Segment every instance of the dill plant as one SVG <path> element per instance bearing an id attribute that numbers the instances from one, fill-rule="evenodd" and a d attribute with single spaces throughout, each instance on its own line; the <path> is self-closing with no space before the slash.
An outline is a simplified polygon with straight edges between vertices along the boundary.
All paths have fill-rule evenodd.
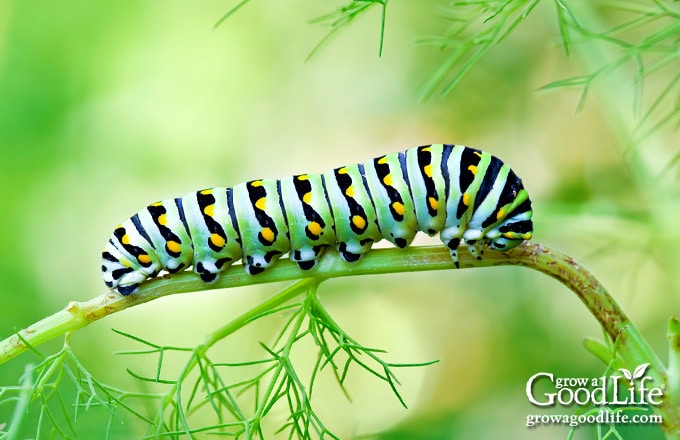
<path id="1" fill-rule="evenodd" d="M 69 343 L 70 334 L 105 316 L 167 295 L 206 289 L 205 285 L 188 273 L 151 281 L 132 297 L 106 294 L 85 303 L 70 303 L 66 308 L 1 342 L 0 364 L 29 350 L 39 361 L 27 365 L 18 385 L 0 387 L 0 405 L 13 407 L 11 420 L 0 421 L 0 438 L 46 437 L 71 438 L 78 435 L 77 421 L 88 412 L 100 410 L 104 436 L 111 434 L 113 425 L 131 419 L 145 431 L 148 438 L 193 438 L 208 433 L 237 438 L 259 438 L 269 435 L 264 420 L 281 407 L 287 414 L 273 431 L 289 438 L 337 438 L 314 410 L 314 386 L 319 374 L 331 374 L 345 394 L 344 384 L 350 370 L 356 367 L 384 382 L 404 406 L 395 372 L 397 368 L 425 366 L 433 362 L 397 363 L 385 360 L 383 350 L 365 346 L 346 333 L 324 308 L 317 291 L 325 278 L 373 273 L 450 269 L 449 253 L 441 248 L 416 248 L 405 250 L 375 250 L 351 268 L 332 252 L 324 257 L 317 272 L 324 277 L 302 279 L 208 335 L 202 343 L 192 347 L 163 346 L 122 331 L 115 331 L 138 348 L 119 353 L 125 356 L 142 356 L 157 367 L 152 377 L 128 369 L 129 374 L 141 383 L 153 385 L 153 391 L 127 391 L 100 382 L 79 361 Z M 637 0 L 577 2 L 566 0 L 475 0 L 442 2 L 437 16 L 450 24 L 443 34 L 423 37 L 418 43 L 438 49 L 443 57 L 420 89 L 422 98 L 451 93 L 493 51 L 507 42 L 509 36 L 537 11 L 552 9 L 556 43 L 584 72 L 546 84 L 542 90 L 581 89 L 575 108 L 580 111 L 594 92 L 599 94 L 611 119 L 620 129 L 621 144 L 639 185 L 656 188 L 657 203 L 651 207 L 660 211 L 673 194 L 653 183 L 657 177 L 676 167 L 680 154 L 664 148 L 659 130 L 680 124 L 680 73 L 680 55 L 680 9 L 675 1 Z M 666 367 L 603 287 L 582 267 L 568 257 L 541 246 L 526 243 L 506 253 L 489 251 L 481 262 L 461 250 L 461 267 L 523 266 L 539 270 L 571 288 L 602 326 L 606 341 L 585 340 L 585 347 L 612 369 L 650 363 L 652 377 L 666 384 L 667 398 L 657 410 L 664 416 L 667 439 L 680 438 L 680 325 L 676 319 L 669 321 L 669 361 Z M 276 339 L 261 343 L 262 358 L 238 361 L 211 358 L 210 347 L 249 323 L 276 315 L 286 317 Z M 311 22 L 328 26 L 328 34 L 310 51 L 312 56 L 348 25 L 372 9 L 380 8 L 378 55 L 383 50 L 388 0 L 352 0 Z M 245 277 L 240 267 L 231 268 L 213 288 L 298 279 L 300 274 L 292 263 L 282 260 L 274 269 L 256 278 Z M 303 339 L 318 347 L 311 374 L 303 378 L 290 354 Z M 178 375 L 169 377 L 162 368 L 167 354 L 180 355 L 186 363 Z M 64 334 L 64 345 L 56 354 L 44 355 L 36 346 Z M 648 157 L 661 152 L 670 157 L 664 170 L 654 169 Z M 241 0 L 216 23 L 218 27 L 251 1 Z M 618 92 L 632 88 L 630 109 L 621 109 Z M 230 383 L 228 371 L 248 369 L 249 378 Z M 671 79 L 661 86 L 647 87 L 651 79 L 664 73 Z M 212 414 L 214 424 L 194 424 L 195 415 Z M 598 438 L 621 438 L 613 426 L 607 431 L 599 429 Z M 677 257 L 678 248 L 671 241 L 666 248 Z M 27 414 L 37 414 L 36 423 L 29 422 Z"/>

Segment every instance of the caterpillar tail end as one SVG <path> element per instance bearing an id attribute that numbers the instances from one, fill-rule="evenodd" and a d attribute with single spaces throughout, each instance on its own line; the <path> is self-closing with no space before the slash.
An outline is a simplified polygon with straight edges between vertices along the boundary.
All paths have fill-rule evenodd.
<path id="1" fill-rule="evenodd" d="M 122 295 L 126 296 L 137 292 L 140 284 L 150 276 L 141 268 L 133 268 L 133 264 L 121 254 L 114 246 L 109 243 L 102 253 L 102 276 L 106 286 L 112 290 Z"/>

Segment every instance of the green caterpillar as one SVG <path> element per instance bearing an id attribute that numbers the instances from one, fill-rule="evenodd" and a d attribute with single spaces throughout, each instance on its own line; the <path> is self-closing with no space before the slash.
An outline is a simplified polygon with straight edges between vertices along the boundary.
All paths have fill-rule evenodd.
<path id="1" fill-rule="evenodd" d="M 134 293 L 142 282 L 164 270 L 174 274 L 191 266 L 204 282 L 213 282 L 222 270 L 241 258 L 248 274 L 255 275 L 273 265 L 280 256 L 286 253 L 304 270 L 312 269 L 326 248 L 334 246 L 346 261 L 353 262 L 369 251 L 373 243 L 384 238 L 401 248 L 408 246 L 418 230 L 434 236 L 437 232 L 449 249 L 454 263 L 458 267 L 457 249 L 463 239 L 472 255 L 479 258 L 483 246 L 501 250 L 509 249 L 532 237 L 531 202 L 520 178 L 499 159 L 488 153 L 463 146 L 432 144 L 378 157 L 363 164 L 348 165 L 319 174 L 303 174 L 276 180 L 254 180 L 229 188 L 212 188 L 151 204 L 116 228 L 104 249 L 102 271 L 106 285 L 124 295 Z"/>

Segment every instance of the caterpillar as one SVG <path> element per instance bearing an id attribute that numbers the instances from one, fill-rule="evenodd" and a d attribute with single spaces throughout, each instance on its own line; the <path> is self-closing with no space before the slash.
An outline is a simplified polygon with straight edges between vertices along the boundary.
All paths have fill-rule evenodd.
<path id="1" fill-rule="evenodd" d="M 280 179 L 258 179 L 239 184 L 231 188 L 217 187 L 154 203 L 135 214 L 115 229 L 102 254 L 102 269 L 105 285 L 123 295 L 135 293 L 140 283 L 164 270 L 172 274 L 192 266 L 204 282 L 215 281 L 221 271 L 239 259 L 249 275 L 256 275 L 274 264 L 285 253 L 303 270 L 311 270 L 325 250 L 333 245 L 347 262 L 357 261 L 378 241 L 384 238 L 400 248 L 408 247 L 418 230 L 432 236 L 438 233 L 449 250 L 454 264 L 458 267 L 458 248 L 463 240 L 473 256 L 480 259 L 484 246 L 505 251 L 532 237 L 533 230 L 531 201 L 519 177 L 499 159 L 486 152 L 460 145 L 433 144 L 381 156 L 361 164 L 348 165 L 319 174 L 299 174 Z"/>

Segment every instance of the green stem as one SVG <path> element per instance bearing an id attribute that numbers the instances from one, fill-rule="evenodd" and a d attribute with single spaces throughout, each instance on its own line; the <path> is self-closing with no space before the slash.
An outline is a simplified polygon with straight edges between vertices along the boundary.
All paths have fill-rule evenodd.
<path id="1" fill-rule="evenodd" d="M 318 278 L 308 278 L 296 282 L 278 293 L 272 297 L 266 300 L 247 312 L 236 318 L 229 323 L 210 334 L 202 345 L 205 351 L 217 342 L 233 333 L 261 315 L 283 305 L 297 296 L 306 291 L 319 282 Z"/>
<path id="2" fill-rule="evenodd" d="M 195 347 L 192 355 L 172 387 L 166 393 L 166 403 L 171 405 L 172 401 L 171 396 L 174 395 L 177 400 L 177 406 L 181 408 L 181 385 L 196 367 L 199 361 L 204 355 L 214 344 L 235 332 L 246 325 L 251 321 L 263 314 L 283 305 L 320 281 L 314 278 L 309 278 L 297 282 L 286 288 L 270 298 L 231 321 L 227 324 L 211 333 L 205 338 L 204 342 Z M 182 419 L 186 434 L 191 438 L 190 428 L 183 417 Z"/>
<path id="3" fill-rule="evenodd" d="M 215 284 L 204 284 L 194 273 L 186 272 L 148 281 L 136 294 L 126 297 L 113 293 L 107 293 L 86 302 L 72 302 L 63 310 L 0 342 L 0 364 L 39 344 L 69 331 L 75 330 L 115 312 L 171 294 L 289 280 L 301 280 L 213 333 L 196 350 L 203 352 L 213 344 L 247 324 L 250 320 L 283 304 L 326 278 L 360 275 L 449 269 L 453 268 L 448 251 L 443 246 L 400 249 L 378 249 L 369 253 L 356 263 L 345 263 L 336 252 L 328 252 L 313 271 L 302 271 L 291 261 L 283 260 L 265 273 L 255 276 L 248 276 L 239 265 L 229 268 Z M 481 260 L 474 259 L 463 247 L 459 253 L 461 268 L 517 265 L 537 270 L 556 279 L 574 292 L 598 321 L 610 339 L 617 342 L 619 355 L 624 365 L 630 368 L 649 361 L 651 365 L 649 374 L 660 383 L 666 379 L 666 368 L 614 300 L 592 274 L 568 256 L 535 243 L 526 242 L 506 252 L 487 250 Z M 656 409 L 664 418 L 667 435 L 677 435 L 680 420 L 677 408 L 668 398 Z M 186 375 L 195 367 L 198 357 L 193 355 L 193 359 L 185 368 Z"/>
<path id="4" fill-rule="evenodd" d="M 0 342 L 0 364 L 41 343 L 85 326 L 106 316 L 161 297 L 179 293 L 300 279 L 304 280 L 263 303 L 214 333 L 210 338 L 219 339 L 232 332 L 248 320 L 293 297 L 303 289 L 316 283 L 321 279 L 346 276 L 449 269 L 453 268 L 448 251 L 443 247 L 415 247 L 404 250 L 394 249 L 381 249 L 370 252 L 357 263 L 345 263 L 335 251 L 325 255 L 315 269 L 310 271 L 300 271 L 293 262 L 284 259 L 265 273 L 255 276 L 247 275 L 240 266 L 230 267 L 216 283 L 205 284 L 193 273 L 185 272 L 168 277 L 156 278 L 144 284 L 138 293 L 126 297 L 112 292 L 104 294 L 85 302 L 70 302 L 66 308 L 38 322 Z M 571 258 L 537 244 L 527 242 L 506 252 L 487 250 L 482 260 L 476 260 L 463 247 L 459 251 L 461 268 L 518 265 L 535 269 L 557 279 L 575 292 L 601 324 L 613 341 L 624 335 L 626 340 L 621 349 L 630 350 L 635 357 L 631 362 L 645 359 L 658 361 L 655 355 L 636 332 L 623 312 L 594 277 Z"/>
<path id="5" fill-rule="evenodd" d="M 21 389 L 17 398 L 17 403 L 15 407 L 10 421 L 9 422 L 9 428 L 3 439 L 12 440 L 19 438 L 21 427 L 27 413 L 27 409 L 32 399 L 35 365 L 31 364 L 27 364 L 24 369 L 24 373 L 21 379 Z"/>
<path id="6" fill-rule="evenodd" d="M 668 378 L 667 383 L 670 389 L 669 391 L 675 393 L 670 397 L 680 402 L 680 322 L 674 315 L 669 322 L 667 335 L 669 342 Z"/>
<path id="7" fill-rule="evenodd" d="M 657 129 L 653 130 L 644 139 L 644 143 L 632 139 L 631 132 L 640 122 L 630 107 L 622 104 L 621 99 L 631 87 L 631 78 L 635 78 L 635 73 L 631 65 L 632 58 L 621 58 L 620 48 L 605 41 L 600 44 L 596 42 L 580 46 L 573 52 L 587 71 L 596 72 L 606 66 L 607 60 L 623 59 L 627 63 L 615 65 L 598 84 L 597 90 L 600 96 L 604 114 L 611 127 L 610 133 L 619 139 L 618 145 L 623 148 L 623 157 L 627 160 L 631 174 L 641 192 L 648 200 L 649 218 L 654 230 L 663 231 L 674 230 L 678 212 L 675 195 L 658 183 L 656 175 L 663 164 L 671 161 L 676 152 L 667 149 L 667 143 Z M 668 377 L 665 370 L 653 368 L 665 379 L 666 388 L 663 406 L 655 408 L 664 418 L 664 428 L 667 439 L 680 439 L 680 382 L 677 363 L 679 349 L 677 343 L 678 325 L 672 321 L 669 327 L 669 338 L 671 344 Z M 632 325 L 621 336 L 625 338 L 619 346 L 619 350 L 624 360 L 639 364 L 646 356 L 654 368 L 659 364 L 657 357 L 642 348 L 648 348 L 637 332 L 631 332 Z M 584 2 L 579 11 L 580 18 L 589 24 L 590 29 L 605 29 L 594 2 Z M 678 241 L 676 236 L 669 234 L 667 239 L 660 242 L 657 246 L 669 262 L 678 260 Z M 588 37 L 586 30 L 577 25 L 576 30 Z M 643 77 L 638 77 L 638 81 L 644 81 Z"/>
<path id="8" fill-rule="evenodd" d="M 665 394 L 666 402 L 669 407 L 677 409 L 680 405 L 680 321 L 674 316 L 669 320 L 667 336 L 669 341 L 669 356 L 666 385 L 667 387 Z M 675 436 L 667 438 L 680 438 L 677 428 L 676 431 L 670 432 Z"/>

